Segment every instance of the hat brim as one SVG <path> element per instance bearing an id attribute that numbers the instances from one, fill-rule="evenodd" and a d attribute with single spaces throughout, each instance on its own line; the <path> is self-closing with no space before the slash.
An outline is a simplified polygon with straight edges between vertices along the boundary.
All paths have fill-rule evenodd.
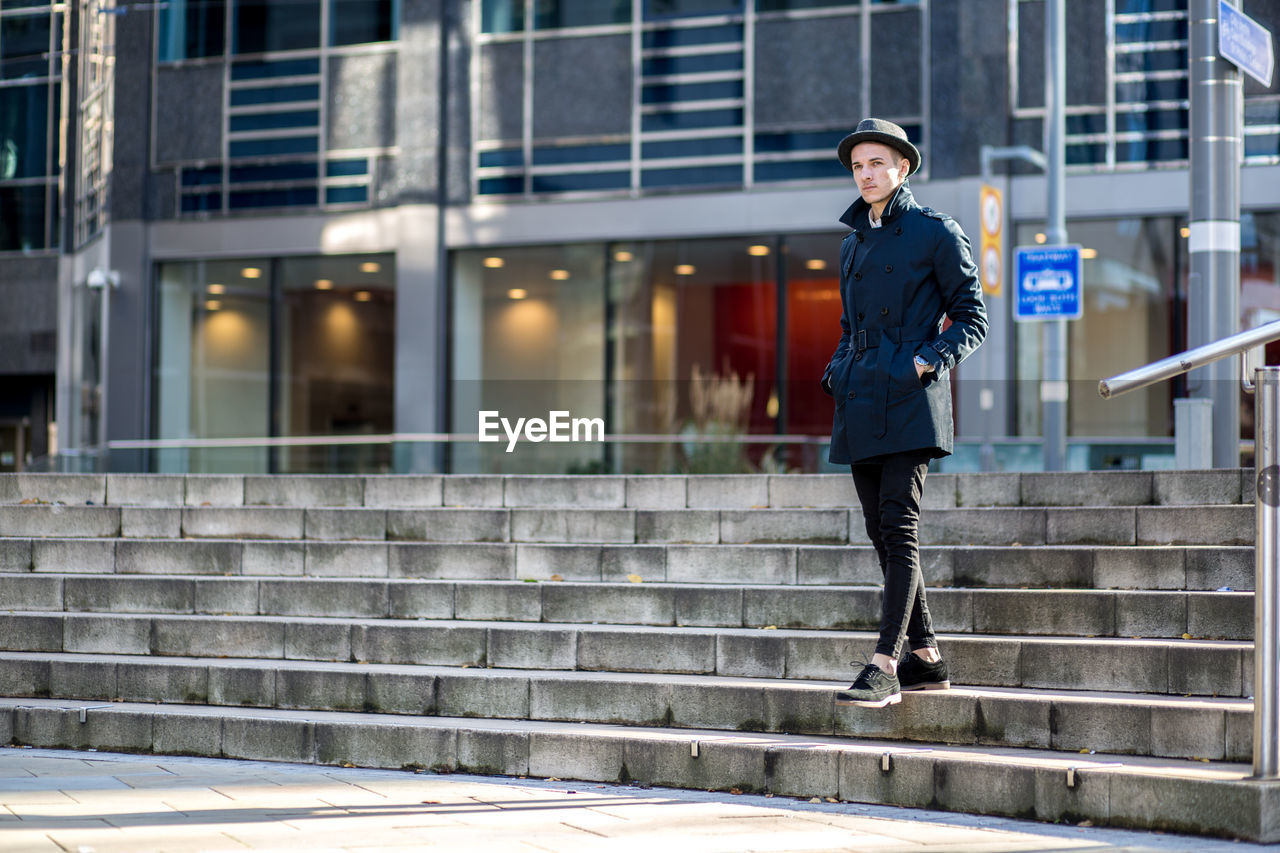
<path id="1" fill-rule="evenodd" d="M 837 155 L 839 160 L 846 170 L 852 172 L 851 159 L 851 149 L 862 142 L 876 142 L 889 146 L 898 152 L 909 161 L 910 167 L 908 176 L 917 172 L 921 164 L 921 155 L 918 149 L 908 141 L 884 132 L 868 130 L 849 134 L 838 144 Z"/>

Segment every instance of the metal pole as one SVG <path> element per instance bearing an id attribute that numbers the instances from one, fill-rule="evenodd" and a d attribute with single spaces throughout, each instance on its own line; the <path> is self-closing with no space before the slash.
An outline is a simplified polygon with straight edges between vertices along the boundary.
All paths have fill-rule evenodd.
<path id="1" fill-rule="evenodd" d="M 1255 452 L 1258 475 L 1256 484 L 1255 609 L 1253 770 L 1256 777 L 1270 779 L 1280 778 L 1280 589 L 1280 554 L 1276 537 L 1280 529 L 1280 439 L 1280 366 L 1259 367 L 1255 373 Z"/>
<path id="2" fill-rule="evenodd" d="M 1193 347 L 1233 335 L 1239 329 L 1239 188 L 1242 151 L 1242 86 L 1239 70 L 1218 55 L 1217 0 L 1189 0 L 1190 156 L 1191 190 L 1188 297 L 1188 343 Z M 1212 456 L 1214 468 L 1239 466 L 1239 391 L 1232 364 L 1224 362 L 1189 375 L 1190 395 L 1212 400 Z"/>
<path id="3" fill-rule="evenodd" d="M 1055 246 L 1063 245 L 1067 242 L 1064 191 L 1065 141 L 1065 0 L 1047 0 L 1045 28 L 1046 90 L 1045 154 L 1047 159 L 1047 244 Z M 1041 388 L 1044 471 L 1056 471 L 1065 469 L 1067 399 L 1066 320 L 1056 319 L 1044 323 L 1043 369 Z"/>

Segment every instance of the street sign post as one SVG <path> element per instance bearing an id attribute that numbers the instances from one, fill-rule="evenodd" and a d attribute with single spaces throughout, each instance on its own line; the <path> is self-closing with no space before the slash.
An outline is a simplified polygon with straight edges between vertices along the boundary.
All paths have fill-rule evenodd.
<path id="1" fill-rule="evenodd" d="M 1082 314 L 1082 272 L 1081 249 L 1079 245 L 1019 247 L 1015 255 L 1015 282 L 1014 319 L 1018 321 L 1037 321 L 1080 318 Z"/>
<path id="2" fill-rule="evenodd" d="M 1242 11 L 1224 0 L 1218 0 L 1218 51 L 1221 56 L 1266 87 L 1271 88 L 1275 62 L 1271 32 L 1250 18 Z"/>

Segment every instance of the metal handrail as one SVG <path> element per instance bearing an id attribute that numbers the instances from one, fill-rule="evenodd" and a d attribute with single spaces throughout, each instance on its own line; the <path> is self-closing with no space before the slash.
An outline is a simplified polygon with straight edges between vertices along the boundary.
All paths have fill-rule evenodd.
<path id="1" fill-rule="evenodd" d="M 1149 364 L 1099 382 L 1099 394 L 1106 400 L 1182 374 L 1226 357 L 1244 353 L 1257 347 L 1280 339 L 1280 319 L 1266 324 Z"/>
<path id="2" fill-rule="evenodd" d="M 1245 390 L 1254 394 L 1255 414 L 1255 588 L 1253 776 L 1270 780 L 1280 779 L 1280 366 L 1262 366 L 1255 369 L 1252 382 L 1247 375 L 1241 380 Z M 1280 339 L 1280 319 L 1099 382 L 1099 394 L 1104 398 L 1111 398 L 1187 372 L 1226 357 L 1242 354 L 1242 372 L 1247 374 L 1249 350 Z"/>

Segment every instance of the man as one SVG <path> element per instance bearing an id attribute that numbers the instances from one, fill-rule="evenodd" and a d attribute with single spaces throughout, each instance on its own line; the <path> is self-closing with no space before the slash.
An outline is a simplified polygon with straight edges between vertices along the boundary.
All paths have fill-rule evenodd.
<path id="1" fill-rule="evenodd" d="M 988 329 L 981 289 L 968 240 L 954 219 L 916 204 L 906 179 L 920 168 L 921 156 L 899 125 L 869 117 L 838 145 L 837 157 L 854 176 L 860 196 L 840 219 L 853 230 L 841 244 L 842 335 L 822 378 L 823 389 L 835 398 L 835 414 L 829 460 L 837 464 L 850 464 L 869 538 L 877 553 L 884 578 L 879 639 L 874 654 L 849 689 L 836 694 L 837 704 L 878 708 L 901 701 L 901 690 L 949 688 L 949 671 L 939 654 L 927 607 L 919 559 L 917 527 L 924 482 L 930 459 L 949 455 L 954 444 L 949 372 L 981 343 Z M 899 664 L 905 641 L 911 653 Z M 944 315 L 952 323 L 942 332 Z"/>

